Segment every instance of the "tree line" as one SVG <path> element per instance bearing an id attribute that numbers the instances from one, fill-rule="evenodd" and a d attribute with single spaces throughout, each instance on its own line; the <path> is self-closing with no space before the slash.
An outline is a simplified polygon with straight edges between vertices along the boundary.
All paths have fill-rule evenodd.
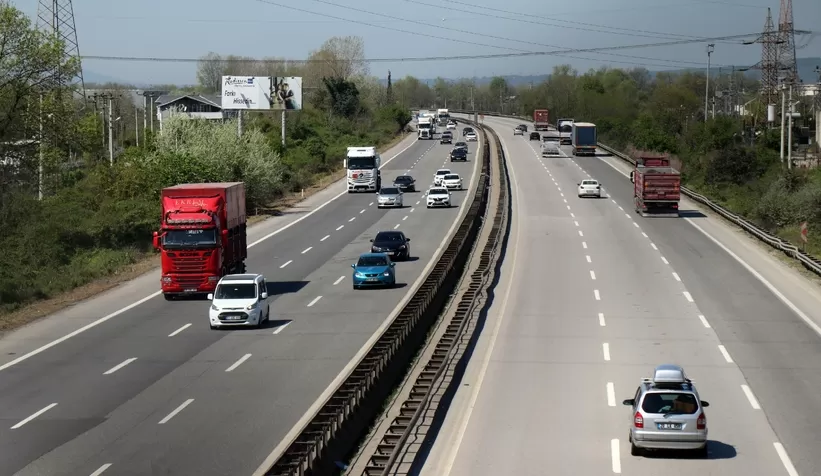
<path id="1" fill-rule="evenodd" d="M 449 81 L 439 77 L 429 85 L 411 77 L 399 80 L 393 86 L 404 106 L 427 108 L 447 105 L 454 109 L 474 109 L 531 117 L 534 109 L 548 108 L 551 118 L 571 117 L 597 124 L 600 141 L 634 156 L 641 151 L 669 152 L 681 171 L 686 185 L 781 237 L 798 243 L 800 223 L 808 221 L 810 229 L 809 251 L 821 252 L 821 246 L 814 244 L 812 237 L 821 232 L 821 173 L 816 167 L 820 158 L 818 144 L 808 145 L 808 131 L 814 130 L 812 97 L 801 97 L 797 109 L 802 116 L 793 127 L 793 168 L 780 159 L 780 123 L 768 126 L 766 106 L 759 97 L 759 83 L 740 73 L 711 78 L 707 108 L 708 118 L 704 120 L 706 76 L 703 72 L 675 72 L 653 73 L 641 68 L 630 69 L 604 68 L 580 73 L 567 64 L 555 68 L 542 83 L 514 87 L 498 76 L 483 85 L 468 80 Z"/>
<path id="2" fill-rule="evenodd" d="M 45 299 L 119 271 L 152 255 L 150 233 L 160 225 L 159 192 L 165 186 L 188 182 L 245 181 L 249 210 L 264 213 L 275 207 L 279 198 L 340 174 L 347 145 L 388 145 L 410 122 L 410 113 L 388 100 L 388 89 L 370 75 L 364 57 L 364 42 L 358 37 L 333 37 L 310 56 L 318 61 L 296 64 L 274 59 L 262 61 L 211 54 L 204 56 L 196 71 L 199 84 L 156 88 L 184 94 L 217 92 L 222 74 L 251 75 L 302 76 L 311 93 L 305 95 L 303 110 L 289 112 L 285 147 L 281 143 L 279 117 L 261 112 L 246 115 L 243 136 L 238 137 L 236 120 L 206 121 L 174 116 L 163 119 L 163 133 L 137 135 L 143 115 L 139 104 L 133 104 L 127 97 L 132 85 L 107 84 L 96 87 L 96 92 L 121 94 L 115 114 L 128 126 L 115 129 L 118 148 L 113 164 L 109 162 L 104 111 L 99 104 L 82 98 L 66 78 L 73 78 L 81 65 L 65 55 L 65 45 L 53 35 L 37 30 L 27 16 L 6 2 L 0 5 L 0 110 L 0 250 L 0 314 L 13 311 L 30 302 Z"/>

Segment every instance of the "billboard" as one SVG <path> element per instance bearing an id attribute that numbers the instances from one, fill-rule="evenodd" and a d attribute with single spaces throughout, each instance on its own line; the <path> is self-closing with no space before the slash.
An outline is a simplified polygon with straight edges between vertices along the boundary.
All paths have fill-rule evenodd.
<path id="1" fill-rule="evenodd" d="M 270 103 L 270 110 L 302 110 L 303 94 L 302 88 L 303 82 L 303 77 L 272 77 L 271 80 L 271 89 L 269 93 Z"/>
<path id="2" fill-rule="evenodd" d="M 240 76 L 222 76 L 221 102 L 222 110 L 267 110 L 271 109 L 271 103 L 269 99 L 272 86 L 272 78 L 268 77 Z"/>

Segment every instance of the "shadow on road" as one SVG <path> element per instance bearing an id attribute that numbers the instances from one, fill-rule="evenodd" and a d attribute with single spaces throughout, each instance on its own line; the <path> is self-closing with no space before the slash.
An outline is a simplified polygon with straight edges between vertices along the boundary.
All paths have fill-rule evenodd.
<path id="1" fill-rule="evenodd" d="M 299 291 L 307 285 L 310 281 L 283 281 L 279 282 L 267 282 L 267 291 L 269 296 L 275 296 L 284 294 L 295 293 Z"/>

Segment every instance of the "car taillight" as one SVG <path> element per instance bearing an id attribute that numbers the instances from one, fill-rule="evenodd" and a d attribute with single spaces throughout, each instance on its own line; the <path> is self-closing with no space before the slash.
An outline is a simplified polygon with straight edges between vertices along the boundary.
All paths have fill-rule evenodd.
<path id="1" fill-rule="evenodd" d="M 643 419 L 642 414 L 641 416 L 640 412 L 636 412 L 634 416 L 634 426 L 637 428 L 644 428 Z"/>
<path id="2" fill-rule="evenodd" d="M 697 421 L 697 428 L 698 430 L 702 430 L 706 429 L 706 415 L 702 412 L 698 418 Z"/>

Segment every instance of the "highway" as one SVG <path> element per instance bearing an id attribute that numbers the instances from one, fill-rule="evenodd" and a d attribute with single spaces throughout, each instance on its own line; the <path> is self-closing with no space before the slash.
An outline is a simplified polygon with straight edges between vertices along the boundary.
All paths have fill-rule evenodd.
<path id="1" fill-rule="evenodd" d="M 821 339 L 755 275 L 722 248 L 736 245 L 716 243 L 693 225 L 714 220 L 683 209 L 682 218 L 643 218 L 633 212 L 631 183 L 602 157 L 574 158 L 566 146 L 563 157 L 540 157 L 539 142 L 511 134 L 519 120 L 485 117 L 485 123 L 499 132 L 511 168 L 514 193 L 513 249 L 508 254 L 497 293 L 482 334 L 422 473 L 426 475 L 568 474 L 689 475 L 821 475 L 820 439 L 817 429 L 821 423 Z M 703 399 L 712 405 L 706 410 L 709 432 L 709 457 L 705 461 L 665 452 L 647 457 L 631 457 L 627 436 L 632 414 L 621 402 L 632 397 L 642 377 L 650 377 L 654 366 L 664 363 L 681 364 L 696 384 Z M 577 182 L 588 177 L 601 181 L 606 198 L 577 198 Z"/>
<path id="2" fill-rule="evenodd" d="M 265 329 L 211 331 L 207 323 L 207 301 L 166 301 L 158 294 L 158 273 L 97 298 L 72 309 L 0 339 L 0 474 L 41 475 L 205 475 L 251 474 L 288 434 L 398 308 L 447 241 L 466 208 L 459 206 L 469 191 L 454 192 L 455 208 L 426 210 L 423 195 L 436 170 L 445 164 L 473 185 L 477 175 L 479 143 L 469 143 L 471 162 L 451 164 L 446 158 L 451 146 L 410 138 L 383 156 L 383 180 L 388 183 L 396 176 L 407 173 L 417 178 L 418 192 L 405 194 L 405 209 L 377 210 L 374 194 L 346 194 L 342 185 L 335 185 L 336 197 L 309 212 L 296 210 L 280 231 L 264 224 L 250 230 L 248 272 L 264 273 L 270 285 L 272 322 Z M 402 229 L 411 239 L 412 260 L 397 264 L 397 289 L 352 291 L 350 263 L 371 247 L 369 241 L 379 230 Z"/>

